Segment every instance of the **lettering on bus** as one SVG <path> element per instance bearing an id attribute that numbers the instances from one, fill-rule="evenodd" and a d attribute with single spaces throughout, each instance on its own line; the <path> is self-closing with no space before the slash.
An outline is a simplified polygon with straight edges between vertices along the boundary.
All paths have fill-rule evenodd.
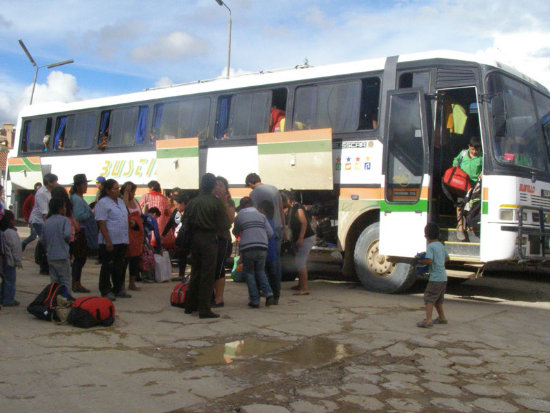
<path id="1" fill-rule="evenodd" d="M 535 186 L 533 185 L 523 184 L 519 184 L 519 191 L 528 193 L 533 194 L 535 193 Z"/>
<path id="2" fill-rule="evenodd" d="M 550 190 L 541 189 L 541 197 L 546 198 L 550 198 Z"/>
<path id="3" fill-rule="evenodd" d="M 156 158 L 150 159 L 128 160 L 118 160 L 116 161 L 106 160 L 101 170 L 100 175 L 109 178 L 118 178 L 122 177 L 127 178 L 140 178 L 153 176 L 156 164 Z"/>

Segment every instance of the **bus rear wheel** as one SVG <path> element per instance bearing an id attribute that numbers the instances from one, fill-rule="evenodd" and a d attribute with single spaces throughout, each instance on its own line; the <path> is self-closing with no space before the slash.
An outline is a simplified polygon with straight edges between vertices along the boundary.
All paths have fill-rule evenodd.
<path id="1" fill-rule="evenodd" d="M 410 263 L 389 261 L 386 256 L 379 253 L 379 223 L 374 223 L 364 229 L 357 240 L 354 250 L 354 264 L 356 273 L 363 286 L 369 290 L 384 293 L 397 293 L 405 291 L 410 288 L 416 279 L 414 268 Z"/>

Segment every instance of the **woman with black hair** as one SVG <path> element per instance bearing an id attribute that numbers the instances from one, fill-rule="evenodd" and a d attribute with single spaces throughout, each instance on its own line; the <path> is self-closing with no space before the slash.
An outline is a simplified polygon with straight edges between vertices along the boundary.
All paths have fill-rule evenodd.
<path id="1" fill-rule="evenodd" d="M 308 282 L 307 259 L 315 241 L 315 236 L 304 208 L 301 204 L 296 201 L 296 197 L 294 193 L 289 191 L 281 191 L 284 207 L 289 209 L 289 219 L 288 223 L 292 233 L 292 242 L 296 244 L 297 249 L 295 257 L 295 263 L 299 278 L 298 285 L 291 288 L 297 290 L 293 295 L 309 295 Z"/>
<path id="2" fill-rule="evenodd" d="M 99 246 L 99 256 L 101 263 L 101 267 L 99 281 L 99 288 L 101 295 L 115 301 L 115 297 L 128 298 L 132 296 L 127 294 L 124 288 L 125 271 L 124 267 L 126 251 L 129 243 L 128 226 L 128 212 L 123 200 L 119 197 L 120 191 L 120 187 L 117 181 L 113 179 L 108 179 L 105 182 L 100 193 L 99 200 L 96 205 L 94 210 L 95 218 L 99 227 L 99 234 L 98 238 Z"/>
<path id="3" fill-rule="evenodd" d="M 126 268 L 129 267 L 129 290 L 139 290 L 135 283 L 140 271 L 139 266 L 140 260 L 143 250 L 144 231 L 140 205 L 135 198 L 135 194 L 137 187 L 133 182 L 129 181 L 123 184 L 121 190 L 121 195 L 128 212 L 129 238 L 124 267 L 124 272 L 126 272 Z"/>
<path id="4" fill-rule="evenodd" d="M 4 252 L 3 259 L 3 266 L 2 285 L 0 297 L 0 304 L 7 307 L 14 306 L 18 306 L 19 302 L 15 300 L 16 284 L 16 268 L 22 268 L 22 248 L 15 224 L 15 217 L 12 211 L 6 210 L 0 222 L 0 229 L 3 233 Z"/>

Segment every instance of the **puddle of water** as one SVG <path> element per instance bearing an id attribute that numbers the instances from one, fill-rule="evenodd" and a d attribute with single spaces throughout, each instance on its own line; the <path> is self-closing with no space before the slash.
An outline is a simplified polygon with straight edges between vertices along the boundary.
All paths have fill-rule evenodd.
<path id="1" fill-rule="evenodd" d="M 247 339 L 230 342 L 223 344 L 218 344 L 211 347 L 199 350 L 200 354 L 194 357 L 195 359 L 194 366 L 220 365 L 232 363 L 236 359 L 246 359 L 269 353 L 291 345 L 293 343 L 277 340 L 266 341 L 255 338 L 247 338 Z"/>
<path id="2" fill-rule="evenodd" d="M 307 340 L 294 348 L 276 354 L 273 359 L 278 360 L 305 367 L 322 364 L 337 361 L 352 354 L 349 346 L 335 342 L 327 338 L 321 337 L 315 337 Z"/>
<path id="3" fill-rule="evenodd" d="M 302 343 L 298 344 L 286 341 L 282 341 L 273 339 L 269 341 L 262 340 L 255 338 L 250 338 L 217 345 L 199 350 L 200 354 L 195 357 L 194 366 L 222 365 L 231 363 L 235 360 L 246 359 L 269 354 L 271 360 L 292 364 L 305 367 L 322 364 L 339 360 L 350 355 L 351 351 L 349 346 L 337 343 L 327 338 L 321 337 L 315 337 L 306 340 Z"/>

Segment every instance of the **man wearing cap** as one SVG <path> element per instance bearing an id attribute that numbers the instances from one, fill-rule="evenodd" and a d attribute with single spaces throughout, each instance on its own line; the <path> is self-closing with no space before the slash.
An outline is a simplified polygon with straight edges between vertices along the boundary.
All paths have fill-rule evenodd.
<path id="1" fill-rule="evenodd" d="M 96 183 L 97 191 L 95 200 L 96 204 L 99 199 L 100 193 L 104 183 L 105 183 L 106 179 L 102 176 L 98 176 L 96 179 Z"/>
<path id="2" fill-rule="evenodd" d="M 190 227 L 191 235 L 192 272 L 190 283 L 185 302 L 185 313 L 190 314 L 194 311 L 198 310 L 200 318 L 216 318 L 220 315 L 211 311 L 211 300 L 215 278 L 217 247 L 217 233 L 230 228 L 230 222 L 225 207 L 220 199 L 214 196 L 212 192 L 216 184 L 216 178 L 212 173 L 207 173 L 201 178 L 200 187 L 200 194 L 189 202 L 185 209 L 184 218 Z"/>

